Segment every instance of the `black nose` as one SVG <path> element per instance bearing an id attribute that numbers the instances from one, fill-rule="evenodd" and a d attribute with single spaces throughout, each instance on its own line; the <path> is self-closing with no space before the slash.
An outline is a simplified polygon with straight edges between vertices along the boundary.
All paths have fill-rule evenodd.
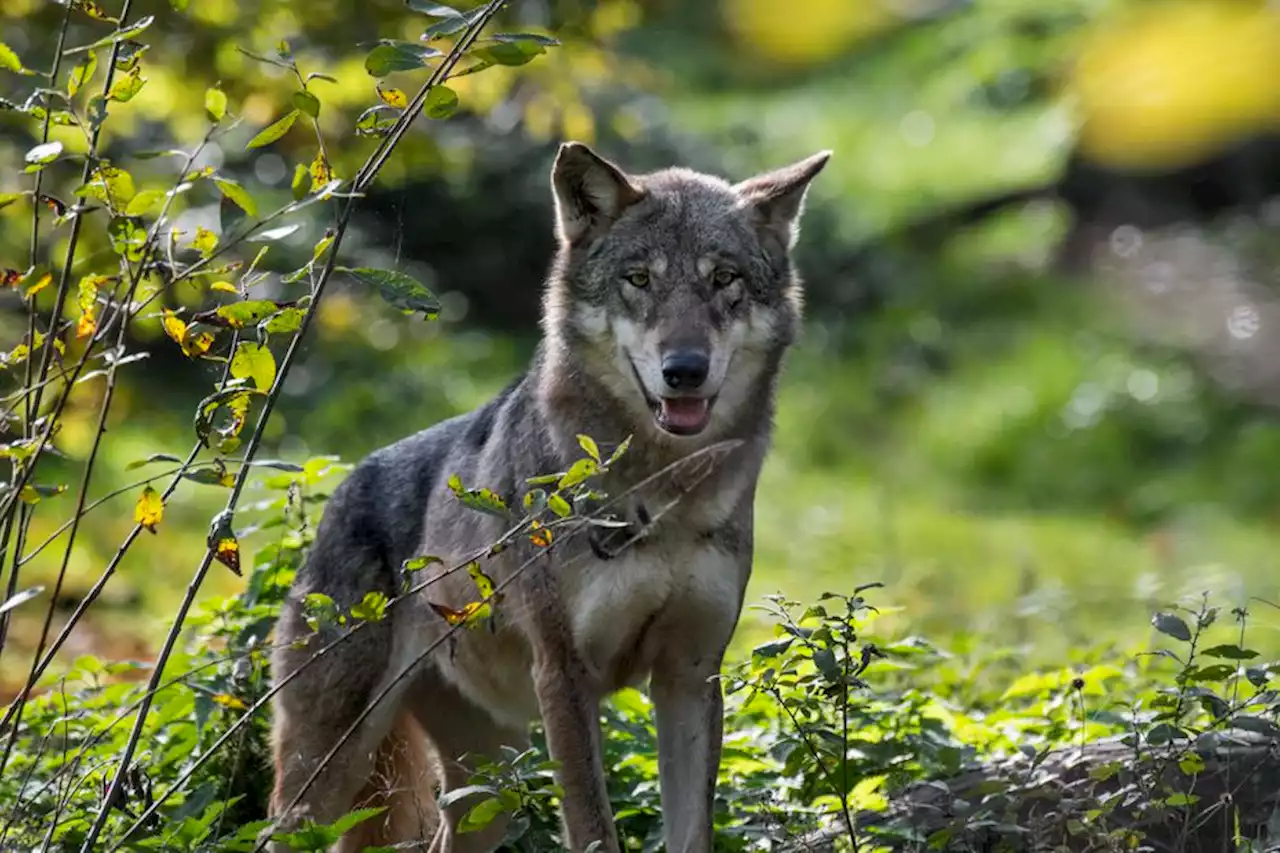
<path id="1" fill-rule="evenodd" d="M 696 389 L 704 383 L 709 371 L 709 358 L 703 353 L 685 350 L 671 353 L 665 356 L 662 363 L 662 374 L 667 385 L 673 389 Z"/>

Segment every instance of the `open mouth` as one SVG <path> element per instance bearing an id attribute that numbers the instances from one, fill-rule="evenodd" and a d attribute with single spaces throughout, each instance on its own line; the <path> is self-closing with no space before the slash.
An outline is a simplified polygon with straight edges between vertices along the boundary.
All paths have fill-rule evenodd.
<path id="1" fill-rule="evenodd" d="M 691 436 L 702 432 L 709 423 L 711 410 L 716 398 L 687 396 L 654 398 L 648 391 L 633 361 L 631 366 L 636 383 L 652 410 L 656 423 L 665 431 L 671 434 L 681 436 Z"/>
<path id="2" fill-rule="evenodd" d="M 672 434 L 685 436 L 699 434 L 708 424 L 713 400 L 709 398 L 701 398 L 685 397 L 669 398 L 663 397 L 654 405 L 655 417 L 660 427 Z"/>

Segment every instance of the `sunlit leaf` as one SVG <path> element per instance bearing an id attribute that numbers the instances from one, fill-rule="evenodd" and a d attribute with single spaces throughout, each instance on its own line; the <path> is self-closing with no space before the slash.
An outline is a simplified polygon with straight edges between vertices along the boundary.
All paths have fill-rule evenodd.
<path id="1" fill-rule="evenodd" d="M 592 460 L 599 464 L 600 461 L 600 454 L 598 446 L 594 439 L 587 435 L 579 433 L 576 437 L 579 444 Z"/>
<path id="2" fill-rule="evenodd" d="M 291 184 L 291 192 L 295 201 L 303 199 L 307 195 L 309 184 L 309 180 L 310 172 L 308 166 L 301 164 L 297 164 Z"/>
<path id="3" fill-rule="evenodd" d="M 47 287 L 52 282 L 53 278 L 52 273 L 46 272 L 33 283 L 26 288 L 24 292 L 24 297 L 28 299 L 32 298 Z"/>
<path id="4" fill-rule="evenodd" d="M 25 68 L 17 54 L 7 45 L 0 41 L 0 70 L 4 70 L 24 75 L 33 75 L 35 72 Z"/>
<path id="5" fill-rule="evenodd" d="M 322 148 L 316 154 L 309 168 L 311 183 L 310 191 L 314 193 L 329 183 L 333 177 L 332 168 Z"/>
<path id="6" fill-rule="evenodd" d="M 44 586 L 34 586 L 16 593 L 2 603 L 0 603 L 0 614 L 6 613 L 38 597 L 44 590 Z"/>
<path id="7" fill-rule="evenodd" d="M 76 189 L 75 194 L 79 196 L 93 198 L 107 205 L 114 211 L 123 211 L 136 194 L 135 184 L 132 175 L 127 171 L 103 161 L 91 173 L 90 180 Z"/>
<path id="8" fill-rule="evenodd" d="M 118 78 L 114 81 L 108 94 L 108 99 L 122 103 L 126 103 L 133 99 L 141 90 L 147 81 L 141 74 L 140 69 L 136 68 L 134 70 Z"/>
<path id="9" fill-rule="evenodd" d="M 294 124 L 299 114 L 298 109 L 293 109 L 273 123 L 269 125 L 252 138 L 246 146 L 246 149 L 254 149 L 268 145 L 283 137 Z"/>
<path id="10" fill-rule="evenodd" d="M 282 239 L 298 231 L 302 226 L 299 222 L 257 232 L 250 237 L 246 238 L 248 242 L 274 242 Z"/>
<path id="11" fill-rule="evenodd" d="M 300 327 L 305 314 L 303 309 L 295 307 L 289 307 L 282 310 L 272 316 L 262 323 L 260 327 L 270 334 L 287 334 L 297 331 Z"/>
<path id="12" fill-rule="evenodd" d="M 20 497 L 25 503 L 34 505 L 46 498 L 57 496 L 65 492 L 68 487 L 64 484 L 53 485 L 33 484 L 27 483 L 20 493 Z"/>
<path id="13" fill-rule="evenodd" d="M 304 90 L 298 90 L 293 93 L 292 98 L 292 103 L 297 110 L 313 118 L 317 117 L 320 110 L 321 104 L 318 98 L 311 92 Z"/>
<path id="14" fill-rule="evenodd" d="M 572 513 L 572 509 L 568 502 L 558 494 L 552 492 L 547 498 L 547 505 L 555 514 L 561 517 L 567 517 Z"/>
<path id="15" fill-rule="evenodd" d="M 445 619 L 450 626 L 464 624 L 469 628 L 477 627 L 482 621 L 491 615 L 491 606 L 486 602 L 469 602 L 461 609 L 456 609 L 434 602 L 428 602 L 434 611 Z"/>
<path id="16" fill-rule="evenodd" d="M 10 205 L 29 194 L 24 192 L 14 192 L 12 193 L 0 193 L 0 210 Z"/>
<path id="17" fill-rule="evenodd" d="M 78 285 L 78 304 L 81 314 L 77 325 L 76 334 L 78 338 L 83 338 L 93 334 L 96 328 L 97 299 L 100 287 L 109 281 L 109 277 L 98 274 L 90 274 L 81 278 Z"/>
<path id="18" fill-rule="evenodd" d="M 247 710 L 248 707 L 244 701 L 228 693 L 220 692 L 212 695 L 210 698 L 215 704 L 233 710 Z"/>
<path id="19" fill-rule="evenodd" d="M 219 122 L 225 117 L 227 106 L 227 97 L 224 91 L 219 88 L 209 88 L 206 90 L 204 103 L 206 112 L 211 121 L 215 123 Z"/>
<path id="20" fill-rule="evenodd" d="M 114 17 L 107 13 L 103 6 L 94 0 L 70 0 L 70 8 L 79 11 L 96 20 L 114 23 L 118 23 L 118 18 Z"/>
<path id="21" fill-rule="evenodd" d="M 363 283 L 374 286 L 385 300 L 395 307 L 407 313 L 417 311 L 421 312 L 429 319 L 435 319 L 439 310 L 439 303 L 431 292 L 423 285 L 408 275 L 397 271 L 369 268 L 342 268 L 342 271 L 351 275 Z"/>
<path id="22" fill-rule="evenodd" d="M 230 365 L 231 376 L 238 379 L 251 378 L 258 390 L 266 391 L 270 389 L 276 377 L 276 363 L 270 348 L 251 342 L 241 342 L 237 347 Z"/>
<path id="23" fill-rule="evenodd" d="M 281 308 L 278 304 L 269 300 L 246 300 L 218 307 L 214 312 L 215 316 L 223 320 L 229 326 L 233 328 L 243 328 L 256 323 L 270 316 Z"/>
<path id="24" fill-rule="evenodd" d="M 238 182 L 225 178 L 214 178 L 214 183 L 221 191 L 224 196 L 229 199 L 249 215 L 254 217 L 258 216 L 258 210 L 255 202 L 248 192 Z"/>
<path id="25" fill-rule="evenodd" d="M 218 240 L 218 235 L 202 226 L 198 226 L 191 246 L 196 249 L 202 257 L 208 258 L 212 255 L 217 246 Z"/>
<path id="26" fill-rule="evenodd" d="M 364 595 L 362 599 L 350 608 L 350 615 L 357 620 L 375 622 L 384 619 L 388 598 L 381 592 L 369 592 Z"/>
<path id="27" fill-rule="evenodd" d="M 395 88 L 388 88 L 384 89 L 380 86 L 377 86 L 376 91 L 380 99 L 386 104 L 394 108 L 404 110 L 408 105 L 408 98 L 402 90 Z"/>
<path id="28" fill-rule="evenodd" d="M 84 59 L 79 62 L 73 69 L 68 78 L 67 90 L 70 97 L 74 97 L 93 76 L 97 66 L 97 54 L 93 51 L 88 51 Z"/>
<path id="29" fill-rule="evenodd" d="M 152 533 L 156 533 L 156 527 L 163 518 L 164 505 L 160 494 L 149 484 L 140 495 L 135 505 L 134 514 L 134 520 L 145 529 Z"/>
<path id="30" fill-rule="evenodd" d="M 40 171 L 59 157 L 63 149 L 63 144 L 58 141 L 52 141 L 35 146 L 27 151 L 24 157 L 26 167 L 23 171 L 30 172 Z"/>
<path id="31" fill-rule="evenodd" d="M 133 217 L 143 217 L 151 214 L 159 210 L 168 194 L 166 191 L 152 189 L 139 192 L 131 199 L 125 208 L 125 215 Z"/>

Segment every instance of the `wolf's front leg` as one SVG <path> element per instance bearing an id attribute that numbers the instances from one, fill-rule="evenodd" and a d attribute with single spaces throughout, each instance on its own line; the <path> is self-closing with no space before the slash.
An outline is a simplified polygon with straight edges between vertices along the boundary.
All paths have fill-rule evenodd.
<path id="1" fill-rule="evenodd" d="M 550 756 L 560 764 L 555 775 L 563 790 L 562 809 L 566 848 L 573 853 L 583 853 L 593 842 L 600 841 L 599 853 L 620 853 L 605 781 L 599 720 L 599 698 L 582 663 L 570 649 L 543 649 L 535 661 L 535 686 L 541 710 Z"/>
<path id="2" fill-rule="evenodd" d="M 695 665 L 689 659 L 661 661 L 652 674 L 650 688 L 657 724 L 660 792 L 666 849 L 670 853 L 709 853 L 712 849 L 713 801 L 721 751 L 723 724 L 723 699 L 717 674 L 719 657 L 715 666 Z"/>

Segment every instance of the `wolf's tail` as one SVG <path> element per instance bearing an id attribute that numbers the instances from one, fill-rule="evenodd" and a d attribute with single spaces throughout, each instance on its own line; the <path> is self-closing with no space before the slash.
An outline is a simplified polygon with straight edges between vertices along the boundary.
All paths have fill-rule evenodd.
<path id="1" fill-rule="evenodd" d="M 441 848 L 435 835 L 441 828 L 440 814 L 434 798 L 437 775 L 432 755 L 423 732 L 409 712 L 401 712 L 378 750 L 370 779 L 356 800 L 355 808 L 385 807 L 386 811 L 358 825 L 344 836 L 338 847 L 338 853 L 354 853 L 370 847 L 397 845 L 413 842 L 415 846 L 399 848 L 424 853 L 433 853 Z"/>

